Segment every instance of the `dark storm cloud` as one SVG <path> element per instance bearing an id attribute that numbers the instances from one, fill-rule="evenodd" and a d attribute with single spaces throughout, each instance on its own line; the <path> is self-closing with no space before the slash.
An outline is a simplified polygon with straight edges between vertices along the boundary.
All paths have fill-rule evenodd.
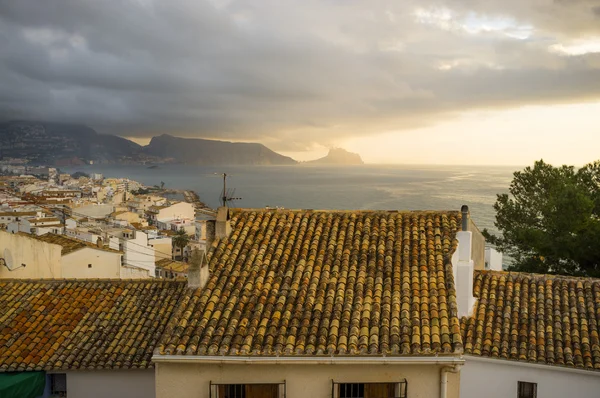
<path id="1" fill-rule="evenodd" d="M 568 45 L 570 39 L 600 33 L 595 1 L 550 1 L 535 8 L 515 0 L 448 0 L 434 3 L 411 1 L 392 6 L 384 2 L 264 1 L 259 2 L 174 0 L 36 1 L 0 2 L 0 118 L 29 118 L 86 123 L 106 133 L 145 137 L 164 132 L 178 135 L 266 141 L 275 149 L 298 149 L 317 143 L 327 145 L 342 137 L 421 126 L 470 108 L 511 106 L 541 102 L 572 102 L 594 98 L 600 94 L 600 62 L 596 53 L 570 57 L 549 50 L 552 45 Z M 527 37 L 514 38 L 528 30 Z"/>

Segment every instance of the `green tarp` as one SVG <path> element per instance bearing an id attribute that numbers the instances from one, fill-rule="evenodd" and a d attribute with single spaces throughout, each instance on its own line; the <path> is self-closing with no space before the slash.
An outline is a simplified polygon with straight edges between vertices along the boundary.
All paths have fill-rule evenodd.
<path id="1" fill-rule="evenodd" d="M 45 386 L 45 372 L 22 372 L 20 373 L 0 373 L 0 397 L 5 398 L 35 398 L 43 395 Z"/>

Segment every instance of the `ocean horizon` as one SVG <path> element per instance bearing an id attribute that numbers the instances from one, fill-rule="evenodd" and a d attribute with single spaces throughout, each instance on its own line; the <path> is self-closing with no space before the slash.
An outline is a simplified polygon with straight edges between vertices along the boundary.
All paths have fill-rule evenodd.
<path id="1" fill-rule="evenodd" d="M 140 165 L 89 165 L 60 168 L 65 172 L 101 173 L 106 177 L 129 178 L 149 186 L 165 183 L 165 188 L 194 190 L 207 205 L 214 208 L 218 207 L 222 189 L 222 173 L 228 173 L 227 186 L 238 199 L 229 206 L 250 208 L 279 207 L 292 209 L 391 210 L 459 210 L 462 205 L 469 205 L 472 218 L 479 228 L 497 232 L 494 226 L 495 214 L 493 207 L 497 194 L 506 193 L 515 171 L 520 169 L 510 166 L 371 165 L 349 166 L 316 166 L 299 164 L 291 166 L 217 166 L 161 165 L 153 169 Z"/>

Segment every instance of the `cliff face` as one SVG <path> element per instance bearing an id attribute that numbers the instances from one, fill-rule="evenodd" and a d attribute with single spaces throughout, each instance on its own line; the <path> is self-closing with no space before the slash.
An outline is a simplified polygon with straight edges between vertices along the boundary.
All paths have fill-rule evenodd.
<path id="1" fill-rule="evenodd" d="M 329 151 L 328 155 L 322 158 L 311 161 L 306 163 L 314 164 L 331 165 L 360 165 L 364 164 L 364 163 L 359 154 L 349 152 L 343 149 L 339 148 L 334 148 Z"/>
<path id="2" fill-rule="evenodd" d="M 144 154 L 164 158 L 172 158 L 178 163 L 205 165 L 223 164 L 238 165 L 287 165 L 296 163 L 294 159 L 278 154 L 261 144 L 253 143 L 238 143 L 201 139 L 189 139 L 170 136 L 165 134 L 157 137 L 153 137 L 148 146 L 144 147 Z"/>

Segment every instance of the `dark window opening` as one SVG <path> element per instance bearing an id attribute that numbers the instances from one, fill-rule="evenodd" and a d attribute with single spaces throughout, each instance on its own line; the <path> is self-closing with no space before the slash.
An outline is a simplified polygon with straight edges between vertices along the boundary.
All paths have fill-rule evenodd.
<path id="1" fill-rule="evenodd" d="M 210 388 L 210 398 L 285 398 L 285 383 L 269 384 L 252 383 L 244 384 L 213 384 L 211 381 Z"/>
<path id="2" fill-rule="evenodd" d="M 50 374 L 50 391 L 51 397 L 67 397 L 67 389 L 66 374 Z"/>
<path id="3" fill-rule="evenodd" d="M 339 385 L 339 398 L 365 398 L 365 385 L 360 383 L 345 383 Z"/>
<path id="4" fill-rule="evenodd" d="M 242 384 L 234 384 L 225 386 L 224 387 L 223 391 L 224 393 L 222 398 L 246 398 L 245 390 L 245 386 Z"/>
<path id="5" fill-rule="evenodd" d="M 88 268 L 92 268 L 92 264 L 88 264 Z"/>
<path id="6" fill-rule="evenodd" d="M 537 383 L 525 382 L 518 381 L 518 398 L 537 398 Z"/>
<path id="7" fill-rule="evenodd" d="M 332 397 L 335 398 L 407 398 L 407 380 L 402 380 L 404 381 L 393 383 L 338 383 L 334 381 L 332 387 Z"/>

